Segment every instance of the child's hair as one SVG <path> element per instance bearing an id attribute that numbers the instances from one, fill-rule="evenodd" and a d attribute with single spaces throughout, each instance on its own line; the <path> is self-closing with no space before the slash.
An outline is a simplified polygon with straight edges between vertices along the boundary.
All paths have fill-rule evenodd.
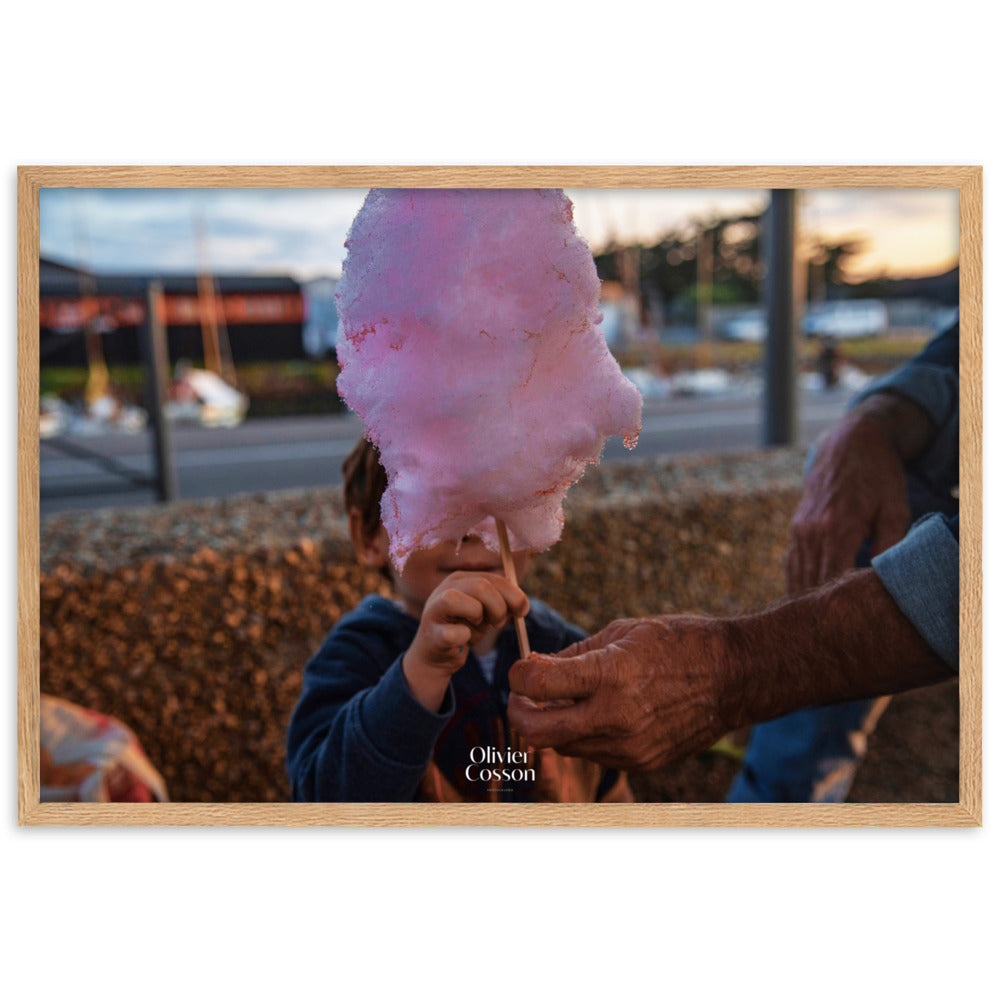
<path id="1" fill-rule="evenodd" d="M 381 464 L 377 448 L 366 438 L 362 438 L 345 459 L 342 466 L 345 509 L 349 512 L 353 509 L 360 511 L 365 538 L 370 540 L 376 537 L 381 527 L 380 503 L 387 484 L 387 476 Z"/>

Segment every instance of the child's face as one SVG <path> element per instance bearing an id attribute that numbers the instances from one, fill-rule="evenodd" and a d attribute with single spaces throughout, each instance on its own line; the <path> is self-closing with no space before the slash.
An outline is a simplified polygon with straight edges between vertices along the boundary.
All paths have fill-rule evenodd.
<path id="1" fill-rule="evenodd" d="M 417 549 L 411 553 L 401 574 L 389 560 L 389 537 L 383 526 L 376 539 L 359 542 L 352 522 L 352 532 L 359 555 L 365 563 L 376 570 L 388 565 L 398 595 L 403 601 L 408 613 L 419 619 L 427 599 L 448 576 L 456 572 L 480 572 L 504 575 L 500 555 L 486 548 L 479 536 L 466 536 L 459 545 L 455 542 L 446 542 L 427 548 Z M 519 582 L 528 564 L 531 555 L 525 551 L 512 553 L 515 569 Z"/>

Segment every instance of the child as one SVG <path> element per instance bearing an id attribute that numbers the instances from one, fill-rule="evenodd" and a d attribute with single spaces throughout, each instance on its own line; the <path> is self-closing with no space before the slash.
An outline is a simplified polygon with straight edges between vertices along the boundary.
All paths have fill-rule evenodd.
<path id="1" fill-rule="evenodd" d="M 412 552 L 401 574 L 389 563 L 387 534 L 380 521 L 380 501 L 387 482 L 375 448 L 363 439 L 344 462 L 344 493 L 352 541 L 362 561 L 393 579 L 397 601 L 371 594 L 337 624 L 306 667 L 302 694 L 291 718 L 287 741 L 289 774 L 295 801 L 633 801 L 625 776 L 545 750 L 529 753 L 510 733 L 506 720 L 507 672 L 519 656 L 512 615 L 524 615 L 532 651 L 553 653 L 585 637 L 541 602 L 531 601 L 502 575 L 500 558 L 475 537 Z M 519 578 L 527 563 L 527 553 L 514 554 Z"/>

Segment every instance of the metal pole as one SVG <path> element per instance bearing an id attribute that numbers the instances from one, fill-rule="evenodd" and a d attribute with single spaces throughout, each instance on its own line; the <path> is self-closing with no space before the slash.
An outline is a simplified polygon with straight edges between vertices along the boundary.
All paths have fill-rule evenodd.
<path id="1" fill-rule="evenodd" d="M 703 343 L 712 344 L 712 324 L 711 313 L 713 297 L 713 274 L 714 268 L 713 235 L 707 228 L 700 231 L 697 241 L 696 256 L 696 282 L 698 317 L 698 325 Z"/>
<path id="2" fill-rule="evenodd" d="M 767 319 L 767 335 L 764 364 L 765 390 L 764 395 L 765 407 L 763 427 L 763 443 L 765 447 L 795 444 L 798 436 L 796 346 L 798 330 L 798 294 L 795 263 L 795 190 L 777 189 L 771 191 L 771 201 L 764 220 L 764 242 L 765 264 L 764 291 Z"/>
<path id="3" fill-rule="evenodd" d="M 153 436 L 158 500 L 171 501 L 178 498 L 177 478 L 173 455 L 170 428 L 165 416 L 163 407 L 167 399 L 167 383 L 168 357 L 166 335 L 162 312 L 163 290 L 160 282 L 150 282 L 147 287 L 146 298 L 146 319 L 140 338 L 144 364 L 146 368 L 146 399 Z"/>

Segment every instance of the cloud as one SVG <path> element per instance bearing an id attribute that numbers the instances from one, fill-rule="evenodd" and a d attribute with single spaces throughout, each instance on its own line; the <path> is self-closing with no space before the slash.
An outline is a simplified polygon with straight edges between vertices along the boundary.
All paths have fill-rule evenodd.
<path id="1" fill-rule="evenodd" d="M 338 273 L 344 255 L 343 244 L 350 224 L 365 195 L 364 191 L 296 190 L 90 190 L 50 189 L 40 192 L 40 240 L 43 253 L 103 270 L 195 269 L 200 263 L 195 220 L 204 220 L 204 247 L 213 270 L 289 271 L 293 273 Z"/>
<path id="2" fill-rule="evenodd" d="M 200 262 L 195 219 L 203 219 L 209 264 L 216 273 L 242 271 L 288 273 L 299 278 L 340 274 L 347 231 L 367 192 L 360 190 L 316 189 L 43 189 L 40 193 L 40 241 L 43 254 L 106 271 L 196 270 Z M 860 234 L 866 236 L 870 251 L 855 264 L 872 270 L 920 269 L 921 254 L 931 268 L 957 254 L 957 197 L 954 192 L 911 189 L 833 189 L 803 192 L 800 217 L 804 232 L 832 236 Z M 697 220 L 764 208 L 768 193 L 758 190 L 642 190 L 570 189 L 578 229 L 594 250 L 603 247 L 611 239 L 654 241 L 669 230 Z"/>
<path id="3" fill-rule="evenodd" d="M 624 240 L 634 238 L 647 242 L 654 242 L 671 230 L 689 223 L 693 218 L 714 219 L 721 215 L 759 210 L 766 202 L 766 194 L 758 190 L 683 190 L 677 189 L 661 190 L 571 189 L 566 192 L 573 202 L 576 227 L 594 250 L 602 249 L 613 238 Z"/>
<path id="4" fill-rule="evenodd" d="M 956 191 L 911 189 L 841 189 L 803 192 L 801 212 L 801 227 L 806 234 L 832 239 L 861 237 L 866 248 L 848 263 L 848 273 L 855 278 L 869 277 L 880 273 L 916 275 L 938 273 L 956 264 L 958 252 L 958 197 Z"/>

